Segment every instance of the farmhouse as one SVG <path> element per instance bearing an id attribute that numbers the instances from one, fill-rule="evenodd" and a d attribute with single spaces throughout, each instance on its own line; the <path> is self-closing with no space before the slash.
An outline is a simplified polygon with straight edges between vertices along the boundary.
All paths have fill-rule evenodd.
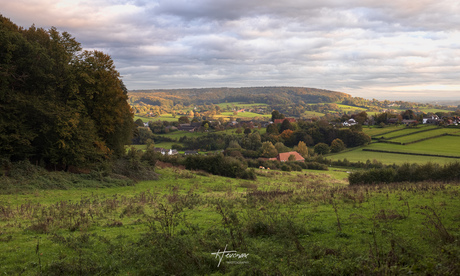
<path id="1" fill-rule="evenodd" d="M 402 120 L 402 123 L 406 125 L 415 124 L 419 123 L 418 122 L 417 120 L 412 120 L 404 119 L 406 120 Z"/>
<path id="2" fill-rule="evenodd" d="M 424 117 L 423 120 L 423 124 L 431 124 L 435 125 L 439 124 L 440 120 L 440 118 L 436 115 L 435 115 L 428 117 Z"/>
<path id="3" fill-rule="evenodd" d="M 174 149 L 166 150 L 168 149 L 160 148 L 155 148 L 154 151 L 157 152 L 161 153 L 163 155 L 174 155 L 178 153 L 178 151 Z"/>
<path id="4" fill-rule="evenodd" d="M 275 124 L 279 124 L 283 123 L 284 120 L 288 120 L 291 124 L 292 123 L 296 122 L 296 119 L 294 118 L 285 118 L 283 119 L 275 119 L 274 122 Z"/>
<path id="5" fill-rule="evenodd" d="M 297 152 L 295 151 L 290 151 L 292 152 L 279 153 L 276 158 L 271 158 L 268 160 L 276 160 L 281 162 L 285 162 L 289 161 L 289 158 L 292 154 L 295 158 L 295 161 L 302 162 L 304 162 L 305 159 Z"/>
<path id="6" fill-rule="evenodd" d="M 352 118 L 348 120 L 344 122 L 343 121 L 343 126 L 352 126 L 357 124 L 356 120 Z"/>
<path id="7" fill-rule="evenodd" d="M 192 132 L 196 131 L 199 128 L 201 124 L 199 123 L 192 123 L 188 124 L 180 124 L 179 126 L 179 130 L 187 131 Z"/>

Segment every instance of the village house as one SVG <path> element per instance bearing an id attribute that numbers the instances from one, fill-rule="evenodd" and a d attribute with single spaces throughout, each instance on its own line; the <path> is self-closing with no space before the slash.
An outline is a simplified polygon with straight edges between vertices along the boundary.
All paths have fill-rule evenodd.
<path id="1" fill-rule="evenodd" d="M 289 160 L 289 158 L 292 154 L 295 158 L 295 161 L 302 162 L 306 161 L 305 160 L 299 153 L 295 151 L 291 151 L 291 152 L 280 153 L 274 158 L 270 158 L 269 160 L 284 162 L 290 161 Z"/>
<path id="2" fill-rule="evenodd" d="M 275 119 L 274 122 L 275 124 L 279 124 L 283 123 L 284 120 L 287 120 L 291 123 L 295 123 L 296 121 L 296 119 L 294 118 L 285 118 L 283 119 Z"/>
<path id="3" fill-rule="evenodd" d="M 431 124 L 435 125 L 439 124 L 440 120 L 440 118 L 436 115 L 431 115 L 433 116 L 425 117 L 423 118 L 422 123 L 425 124 Z"/>
<path id="4" fill-rule="evenodd" d="M 356 120 L 352 118 L 344 122 L 343 123 L 342 125 L 345 126 L 352 126 L 357 124 Z"/>
<path id="5" fill-rule="evenodd" d="M 185 131 L 194 132 L 198 130 L 201 125 L 199 122 L 194 122 L 196 123 L 184 124 L 180 124 L 178 129 L 181 130 Z"/>
<path id="6" fill-rule="evenodd" d="M 402 120 L 402 123 L 406 125 L 416 124 L 419 122 L 416 120 L 411 120 L 406 119 Z"/>
<path id="7" fill-rule="evenodd" d="M 173 149 L 169 149 L 169 150 L 162 148 L 154 148 L 154 151 L 157 152 L 161 153 L 163 155 L 175 155 L 179 152 L 177 150 Z"/>

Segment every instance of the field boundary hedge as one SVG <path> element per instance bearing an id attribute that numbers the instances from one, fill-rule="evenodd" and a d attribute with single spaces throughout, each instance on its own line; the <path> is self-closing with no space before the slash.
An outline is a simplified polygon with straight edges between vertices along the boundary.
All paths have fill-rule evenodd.
<path id="1" fill-rule="evenodd" d="M 382 136 L 379 138 L 377 139 L 387 139 L 389 140 L 394 139 L 411 135 L 421 133 L 435 130 L 440 128 L 431 128 L 427 129 L 424 129 L 417 131 L 406 134 L 401 135 L 389 138 L 384 138 L 386 137 Z M 397 130 L 399 131 L 407 129 L 406 127 L 405 129 Z M 384 134 L 388 134 L 389 133 L 384 133 Z M 392 132 L 388 132 L 390 133 Z"/>
<path id="2" fill-rule="evenodd" d="M 431 157 L 436 157 L 451 158 L 455 158 L 459 159 L 460 157 L 460 156 L 438 155 L 436 154 L 414 153 L 405 152 L 391 151 L 385 150 L 369 149 L 362 149 L 362 151 L 378 152 L 385 153 L 399 154 L 410 155 L 424 156 Z"/>
<path id="3" fill-rule="evenodd" d="M 393 130 L 379 134 L 371 137 L 371 139 L 377 140 L 381 139 L 385 139 L 383 135 L 384 135 L 395 132 L 400 131 L 405 129 L 403 128 L 401 129 L 399 129 Z"/>

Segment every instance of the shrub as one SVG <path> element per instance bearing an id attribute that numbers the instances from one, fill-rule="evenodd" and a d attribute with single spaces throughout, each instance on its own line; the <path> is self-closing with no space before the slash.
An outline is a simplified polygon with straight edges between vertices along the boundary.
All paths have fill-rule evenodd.
<path id="1" fill-rule="evenodd" d="M 330 149 L 328 145 L 324 143 L 319 143 L 314 146 L 314 152 L 320 155 L 324 155 L 329 153 L 330 151 Z"/>

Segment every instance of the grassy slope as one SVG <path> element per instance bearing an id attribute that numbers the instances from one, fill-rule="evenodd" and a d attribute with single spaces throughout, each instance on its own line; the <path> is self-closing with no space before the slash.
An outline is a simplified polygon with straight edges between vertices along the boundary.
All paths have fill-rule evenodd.
<path id="1" fill-rule="evenodd" d="M 347 176 L 345 172 L 335 172 L 333 177 L 310 171 L 290 173 L 259 171 L 259 179 L 255 182 L 212 176 L 199 175 L 175 169 L 162 169 L 160 180 L 140 182 L 134 187 L 56 191 L 37 191 L 32 194 L 8 196 L 0 196 L 0 204 L 3 208 L 0 223 L 3 237 L 13 237 L 1 241 L 0 261 L 3 271 L 13 274 L 23 272 L 31 274 L 39 271 L 39 257 L 43 269 L 48 269 L 52 262 L 62 262 L 75 265 L 78 273 L 79 257 L 75 250 L 53 240 L 54 234 L 70 239 L 87 236 L 92 242 L 82 246 L 83 257 L 97 260 L 96 267 L 117 269 L 114 274 L 135 274 L 155 260 L 136 268 L 133 261 L 129 261 L 131 248 L 140 252 L 143 248 L 131 244 L 150 231 L 148 217 L 154 216 L 160 202 L 170 206 L 184 202 L 191 203 L 183 211 L 185 221 L 179 221 L 171 241 L 189 236 L 191 242 L 202 239 L 188 254 L 194 254 L 205 262 L 206 273 L 228 273 L 239 274 L 253 271 L 264 274 L 350 274 L 357 273 L 366 274 L 386 271 L 390 268 L 399 273 L 410 270 L 414 273 L 435 273 L 455 265 L 457 256 L 449 262 L 448 255 L 459 249 L 453 244 L 446 245 L 440 242 L 439 232 L 430 225 L 427 215 L 431 211 L 420 208 L 427 205 L 441 215 L 443 223 L 451 234 L 458 236 L 458 210 L 460 203 L 455 196 L 459 191 L 458 186 L 407 184 L 403 190 L 400 186 L 348 187 L 342 178 Z M 48 234 L 42 234 L 28 228 L 44 217 L 43 211 L 61 210 L 87 214 L 91 208 L 94 218 L 76 228 L 75 232 L 70 231 L 65 221 L 55 221 L 49 225 Z M 239 265 L 224 263 L 219 268 L 211 253 L 224 248 L 226 244 L 233 250 L 249 253 L 248 263 Z M 245 246 L 234 247 L 226 225 L 215 207 L 220 205 L 227 211 L 240 219 L 233 232 L 243 234 Z M 256 188 L 260 191 L 293 191 L 293 194 L 264 197 L 249 196 Z M 157 244 L 151 242 L 150 246 L 158 259 L 163 249 Z M 141 207 L 142 213 L 127 214 L 128 206 Z M 188 255 L 183 255 L 177 266 L 184 266 Z M 186 226 L 185 222 L 198 228 L 193 233 Z M 51 205 L 59 202 L 67 202 L 57 209 Z M 41 246 L 36 255 L 37 240 Z M 118 221 L 119 227 L 109 226 Z M 27 205 L 29 210 L 20 211 Z M 159 261 L 168 262 L 167 258 Z"/>

